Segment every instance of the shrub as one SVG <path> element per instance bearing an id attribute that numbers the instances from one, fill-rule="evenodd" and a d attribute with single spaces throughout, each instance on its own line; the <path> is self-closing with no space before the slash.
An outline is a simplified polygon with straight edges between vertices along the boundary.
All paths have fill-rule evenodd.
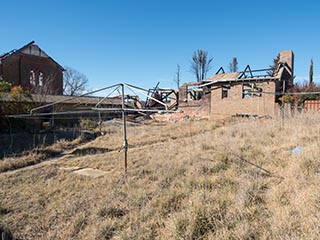
<path id="1" fill-rule="evenodd" d="M 81 119 L 80 122 L 80 127 L 84 130 L 93 130 L 98 127 L 98 122 L 92 119 L 86 118 L 85 119 Z"/>
<path id="2" fill-rule="evenodd" d="M 11 83 L 4 81 L 0 80 L 0 93 L 7 92 L 7 93 L 10 92 L 11 87 Z"/>

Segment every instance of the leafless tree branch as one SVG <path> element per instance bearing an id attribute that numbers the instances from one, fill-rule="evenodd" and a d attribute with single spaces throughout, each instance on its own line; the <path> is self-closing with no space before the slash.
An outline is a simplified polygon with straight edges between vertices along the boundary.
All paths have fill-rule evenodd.
<path id="1" fill-rule="evenodd" d="M 81 95 L 85 90 L 88 83 L 88 79 L 85 75 L 74 69 L 70 67 L 65 67 L 65 69 L 63 77 L 64 84 L 63 89 L 64 95 L 74 96 Z"/>
<path id="2" fill-rule="evenodd" d="M 203 50 L 196 50 L 198 51 L 194 51 L 194 53 L 192 57 L 191 66 L 191 71 L 195 74 L 197 81 L 198 82 L 199 82 L 205 79 L 208 72 L 211 68 L 211 66 L 213 58 L 208 59 L 208 52 Z"/>

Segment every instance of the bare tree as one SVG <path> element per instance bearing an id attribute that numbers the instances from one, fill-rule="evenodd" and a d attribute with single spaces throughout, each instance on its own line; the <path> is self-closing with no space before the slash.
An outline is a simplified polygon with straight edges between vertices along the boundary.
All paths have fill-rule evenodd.
<path id="1" fill-rule="evenodd" d="M 53 95 L 57 94 L 55 85 L 56 75 L 57 74 L 50 74 L 48 75 L 44 74 L 40 71 L 35 71 L 31 70 L 30 75 L 30 85 L 29 87 L 30 91 L 33 95 L 33 100 L 39 105 L 46 103 L 48 96 L 49 95 Z"/>
<path id="2" fill-rule="evenodd" d="M 206 75 L 210 69 L 213 58 L 208 59 L 208 52 L 203 50 L 196 50 L 198 51 L 194 51 L 191 64 L 191 70 L 195 75 L 198 83 L 199 82 L 200 82 L 206 78 Z"/>
<path id="3" fill-rule="evenodd" d="M 237 72 L 238 70 L 238 62 L 236 57 L 233 57 L 232 60 L 229 65 L 229 72 Z"/>
<path id="4" fill-rule="evenodd" d="M 49 95 L 56 94 L 55 88 L 54 85 L 56 77 L 56 75 L 54 74 L 44 75 L 40 70 L 38 73 L 30 76 L 30 92 L 35 94 L 42 95 Z"/>
<path id="5" fill-rule="evenodd" d="M 65 70 L 63 75 L 63 79 L 64 83 L 63 90 L 64 95 L 74 96 L 81 95 L 85 90 L 88 82 L 88 78 L 83 74 L 76 70 L 70 67 L 65 67 Z"/>
<path id="6" fill-rule="evenodd" d="M 180 68 L 181 69 L 179 64 L 177 64 L 177 67 L 176 76 L 174 80 L 174 81 L 177 85 L 178 90 L 179 89 L 181 80 L 180 72 Z"/>

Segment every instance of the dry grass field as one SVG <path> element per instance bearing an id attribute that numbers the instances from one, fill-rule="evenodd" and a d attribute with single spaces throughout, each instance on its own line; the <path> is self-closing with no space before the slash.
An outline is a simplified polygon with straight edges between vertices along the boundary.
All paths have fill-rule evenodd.
<path id="1" fill-rule="evenodd" d="M 129 150 L 128 173 L 124 176 L 123 152 L 119 152 L 122 142 L 121 128 L 115 126 L 105 127 L 106 134 L 91 142 L 66 148 L 64 156 L 15 170 L 10 169 L 0 174 L 0 226 L 10 229 L 17 239 L 191 239 L 319 239 L 320 233 L 320 114 L 306 114 L 287 119 L 283 125 L 276 119 L 254 120 L 238 120 L 223 124 L 210 121 L 186 121 L 175 123 L 153 123 L 129 126 L 128 131 Z M 91 168 L 106 171 L 103 176 L 93 177 L 76 174 L 74 170 L 84 168 Z M 59 142 L 49 148 L 53 151 L 60 151 L 69 142 Z M 31 153 L 22 159 L 6 159 L 1 161 L 31 161 L 35 156 Z M 303 147 L 301 152 L 291 154 L 290 150 L 298 146 Z"/>

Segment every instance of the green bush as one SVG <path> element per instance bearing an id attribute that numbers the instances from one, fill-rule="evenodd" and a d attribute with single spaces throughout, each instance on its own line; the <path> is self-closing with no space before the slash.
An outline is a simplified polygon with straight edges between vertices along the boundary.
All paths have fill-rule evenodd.
<path id="1" fill-rule="evenodd" d="M 11 88 L 11 83 L 1 80 L 0 81 L 0 93 L 1 93 L 8 92 L 6 93 L 10 92 Z"/>

